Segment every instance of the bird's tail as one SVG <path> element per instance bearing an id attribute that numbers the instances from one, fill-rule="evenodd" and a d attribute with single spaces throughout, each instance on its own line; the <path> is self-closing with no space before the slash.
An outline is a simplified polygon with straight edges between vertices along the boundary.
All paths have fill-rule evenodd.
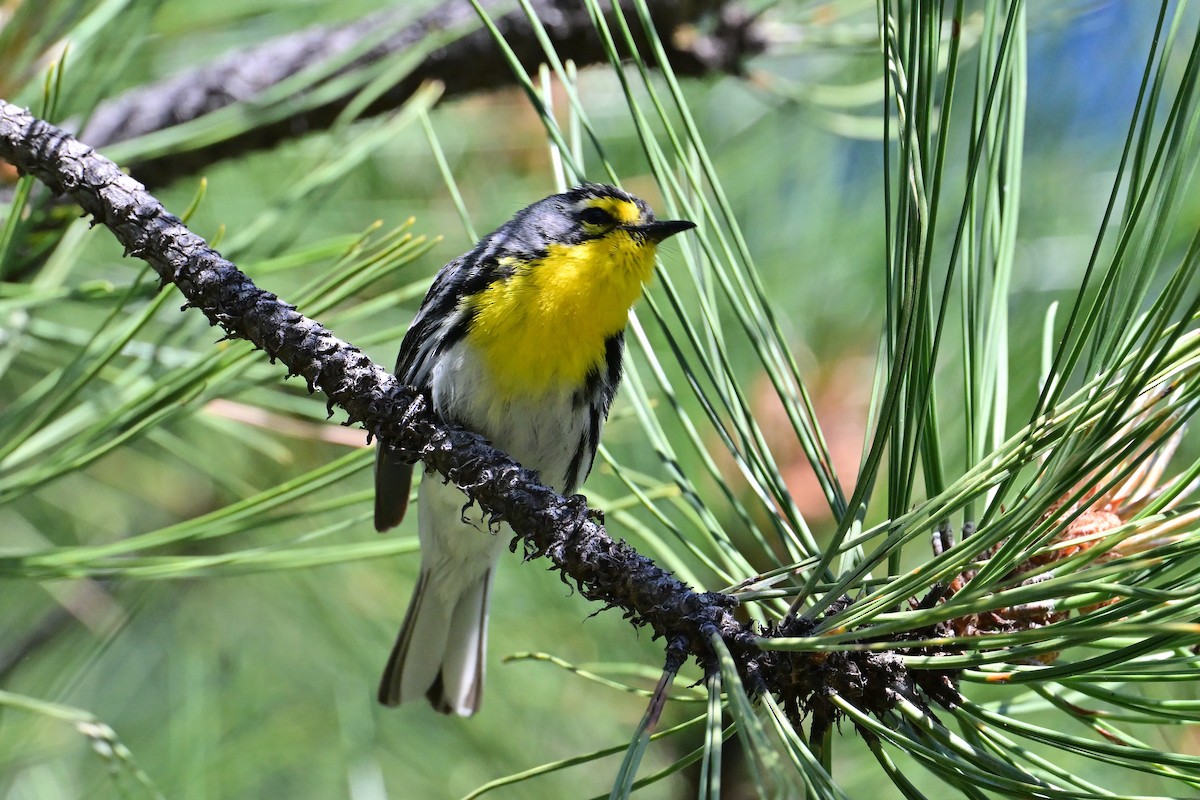
<path id="1" fill-rule="evenodd" d="M 481 701 L 487 636 L 487 620 L 493 571 L 489 569 L 472 582 L 463 586 L 461 592 L 448 602 L 429 569 L 423 568 L 398 637 L 385 668 L 378 695 L 381 703 L 393 706 L 425 696 L 435 709 L 443 713 L 470 717 L 479 709 Z"/>
<path id="2" fill-rule="evenodd" d="M 483 520 L 479 508 L 464 509 L 465 497 L 457 487 L 427 473 L 419 489 L 417 524 L 422 556 L 420 575 L 405 618 L 379 687 L 379 701 L 390 707 L 425 697 L 442 713 L 470 716 L 479 710 L 482 695 L 490 592 L 497 562 L 508 539 L 495 534 Z"/>
<path id="3" fill-rule="evenodd" d="M 449 603 L 431 587 L 430 572 L 423 569 L 406 614 L 379 685 L 379 702 L 385 705 L 398 705 L 425 696 L 441 714 L 473 715 L 478 710 L 484 687 L 484 655 L 487 649 L 487 605 L 492 589 L 492 571 L 488 570 L 459 594 L 455 603 Z"/>

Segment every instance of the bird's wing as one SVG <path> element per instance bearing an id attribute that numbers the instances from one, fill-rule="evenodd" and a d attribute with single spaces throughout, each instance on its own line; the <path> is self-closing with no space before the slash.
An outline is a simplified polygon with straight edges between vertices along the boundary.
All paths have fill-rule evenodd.
<path id="1" fill-rule="evenodd" d="M 399 525 L 406 512 L 410 492 L 413 466 L 388 451 L 380 444 L 376 454 L 375 481 L 375 499 L 374 522 L 377 531 L 382 532 Z"/>
<path id="2" fill-rule="evenodd" d="M 470 321 L 470 311 L 460 305 L 461 299 L 479 292 L 496 277 L 497 263 L 494 256 L 494 242 L 486 241 L 473 251 L 450 262 L 439 271 L 402 342 L 394 373 L 401 382 L 428 393 L 432 367 L 447 348 L 465 335 Z M 375 476 L 375 528 L 384 531 L 398 525 L 405 515 L 411 485 L 413 466 L 387 450 L 381 443 L 377 452 Z"/>

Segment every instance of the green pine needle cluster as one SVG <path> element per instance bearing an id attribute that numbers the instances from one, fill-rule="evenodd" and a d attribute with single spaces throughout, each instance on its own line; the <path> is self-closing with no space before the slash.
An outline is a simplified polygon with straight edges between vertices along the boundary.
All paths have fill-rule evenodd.
<path id="1" fill-rule="evenodd" d="M 661 646 L 595 609 L 534 569 L 506 566 L 498 584 L 490 696 L 484 714 L 468 723 L 373 707 L 370 692 L 415 572 L 416 537 L 369 531 L 371 449 L 244 342 L 221 342 L 139 263 L 25 177 L 10 179 L 0 235 L 0 797 L 117 796 L 815 797 L 1111 797 L 1188 795 L 1200 788 L 1200 625 L 1199 446 L 1187 427 L 1200 402 L 1200 240 L 1195 172 L 1200 159 L 1200 26 L 1187 2 L 1149 3 L 1138 93 L 1123 133 L 1056 159 L 1029 123 L 1031 37 L 1074 20 L 1022 0 L 837 2 L 760 8 L 771 46 L 743 75 L 684 81 L 674 76 L 648 0 L 584 2 L 610 65 L 579 71 L 526 0 L 517 1 L 544 47 L 541 71 L 528 76 L 509 48 L 515 91 L 436 106 L 442 89 L 427 85 L 391 114 L 365 117 L 373 102 L 439 47 L 473 30 L 508 48 L 491 6 L 473 1 L 477 22 L 435 33 L 403 55 L 345 70 L 389 30 L 249 101 L 105 149 L 122 164 L 210 148 L 341 96 L 352 97 L 330 128 L 163 189 L 165 201 L 256 281 L 388 364 L 433 271 L 521 204 L 584 179 L 626 184 L 666 218 L 696 220 L 697 233 L 673 241 L 629 328 L 630 363 L 587 494 L 611 530 L 696 588 L 736 594 L 748 620 L 804 622 L 806 635 L 763 640 L 763 647 L 822 660 L 849 652 L 891 654 L 904 669 L 953 671 L 961 702 L 932 704 L 897 695 L 876 715 L 830 691 L 837 725 L 819 725 L 748 686 L 718 638 L 719 671 L 704 676 L 693 664 L 663 676 Z M 281 3 L 240 3 L 18 2 L 0 31 L 0 94 L 78 130 L 104 99 L 162 74 L 177 45 L 199 52 L 203 32 L 242 45 L 325 18 Z M 850 151 L 866 177 L 848 178 L 828 164 Z M 1055 250 L 1056 224 L 1075 238 Z"/>

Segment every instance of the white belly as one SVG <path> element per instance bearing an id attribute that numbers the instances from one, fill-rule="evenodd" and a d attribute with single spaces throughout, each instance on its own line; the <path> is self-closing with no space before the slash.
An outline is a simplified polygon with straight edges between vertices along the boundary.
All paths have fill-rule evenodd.
<path id="1" fill-rule="evenodd" d="M 501 401 L 493 390 L 490 376 L 474 348 L 464 341 L 456 344 L 437 361 L 433 368 L 430 381 L 434 405 L 440 414 L 482 435 L 525 467 L 539 473 L 542 481 L 559 491 L 565 487 L 572 461 L 580 447 L 588 447 L 590 416 L 587 405 L 575 406 L 574 391 L 558 390 Z M 592 453 L 585 451 L 578 477 L 581 482 L 590 467 Z"/>

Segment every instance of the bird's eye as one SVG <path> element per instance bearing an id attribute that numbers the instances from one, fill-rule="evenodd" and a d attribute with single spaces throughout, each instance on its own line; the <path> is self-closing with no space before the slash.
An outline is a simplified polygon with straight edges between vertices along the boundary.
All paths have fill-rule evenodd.
<path id="1" fill-rule="evenodd" d="M 592 206 L 582 210 L 579 215 L 580 221 L 587 226 L 602 227 L 611 226 L 614 222 L 613 217 L 606 211 L 598 207 Z"/>

